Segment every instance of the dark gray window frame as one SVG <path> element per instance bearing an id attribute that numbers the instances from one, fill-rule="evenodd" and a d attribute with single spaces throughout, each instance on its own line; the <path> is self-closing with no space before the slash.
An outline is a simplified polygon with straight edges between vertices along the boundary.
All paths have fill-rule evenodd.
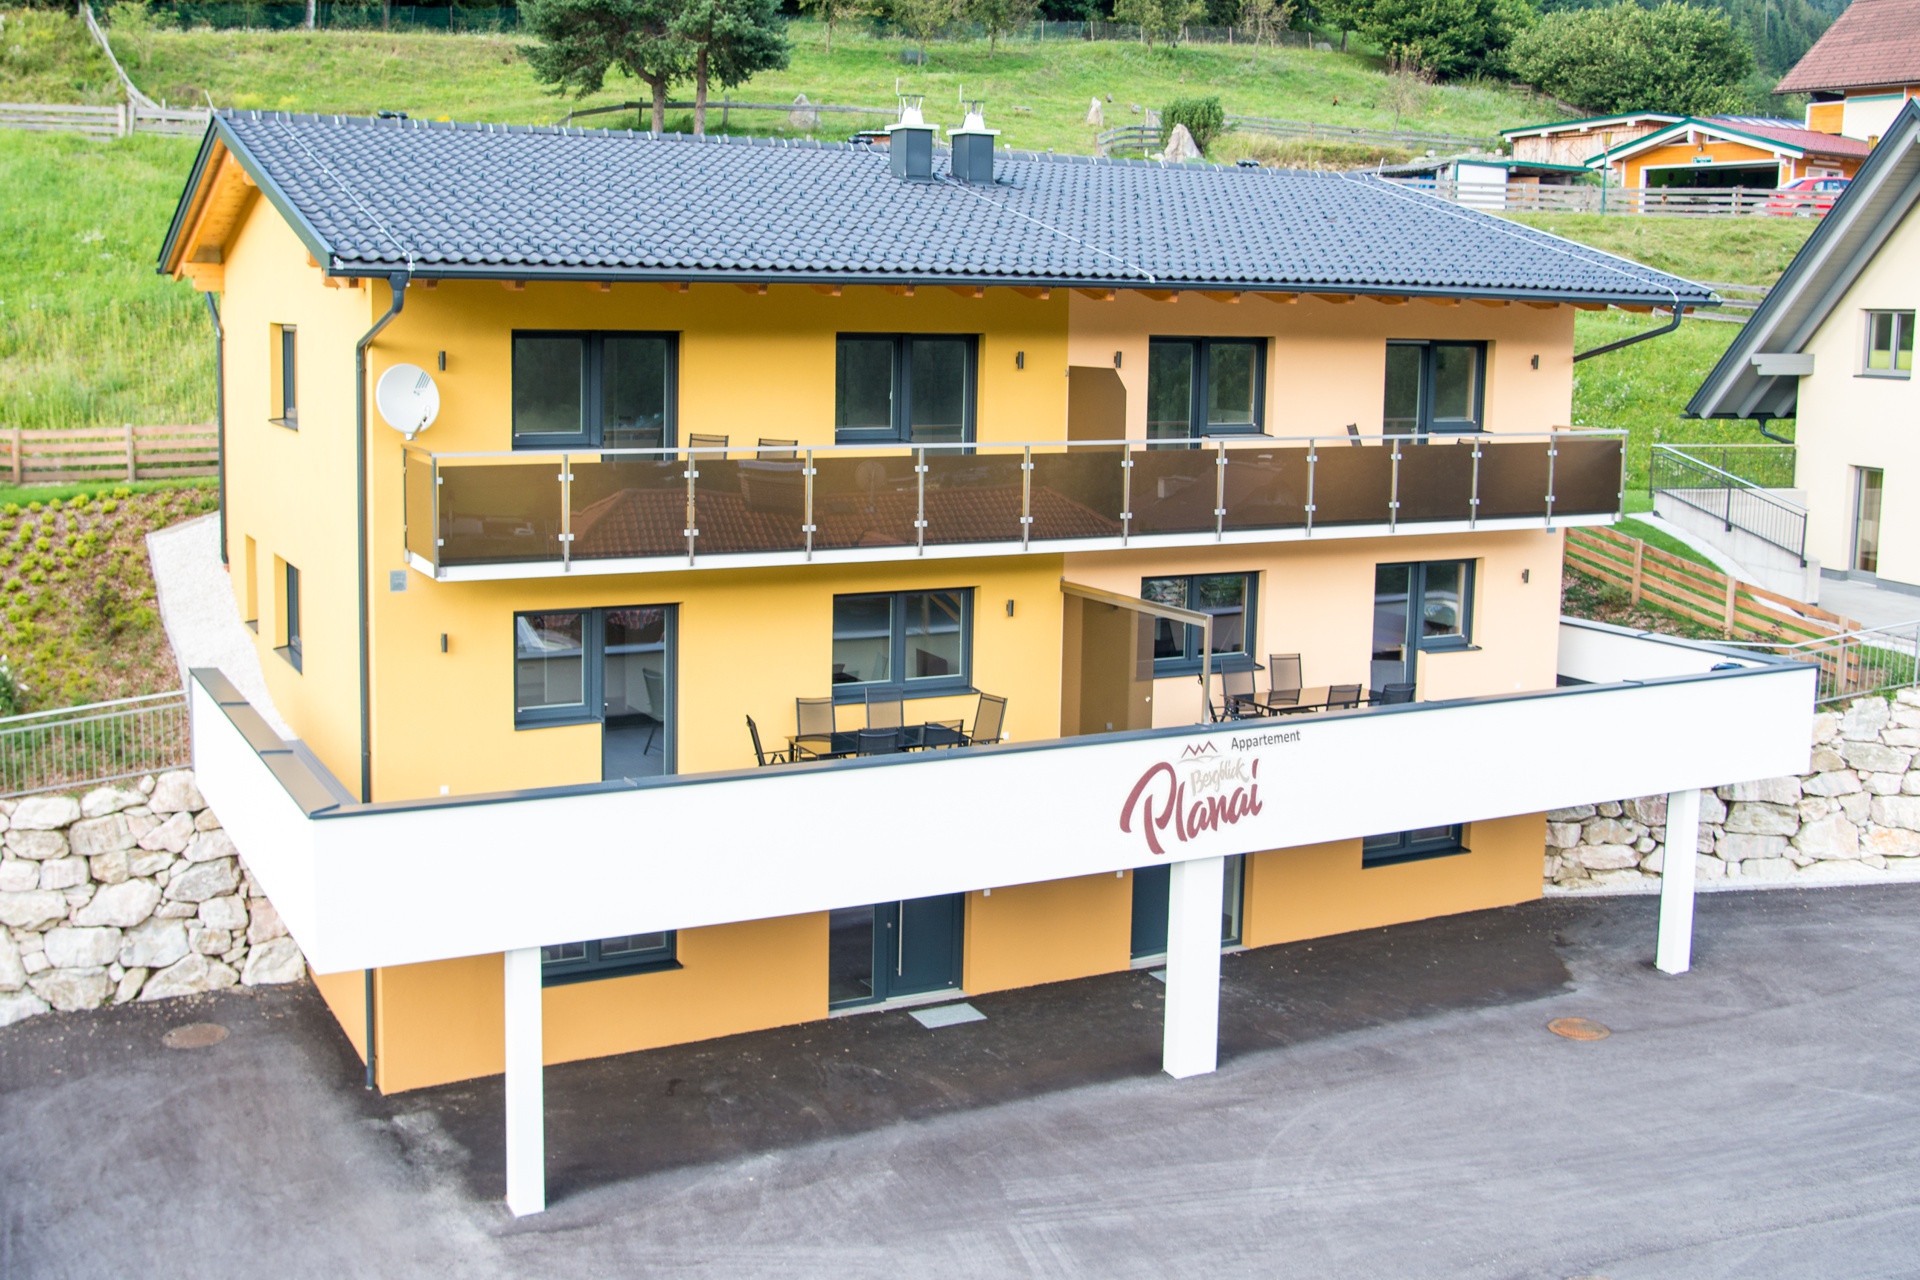
<path id="1" fill-rule="evenodd" d="M 287 643 L 275 649 L 296 671 L 303 671 L 303 640 L 301 633 L 300 571 L 293 564 L 283 562 L 283 614 L 285 622 Z"/>
<path id="2" fill-rule="evenodd" d="M 583 430 L 578 433 L 523 435 L 510 423 L 511 447 L 517 451 L 537 452 L 573 448 L 599 448 L 604 437 L 603 406 L 604 343 L 608 339 L 663 339 L 668 350 L 662 423 L 662 448 L 677 448 L 677 416 L 679 333 L 675 331 L 635 330 L 610 330 L 530 329 L 513 331 L 510 337 L 510 364 L 515 364 L 514 345 L 521 338 L 547 339 L 576 338 L 583 340 L 582 403 Z M 510 368 L 509 391 L 509 412 L 513 402 L 513 372 Z"/>
<path id="3" fill-rule="evenodd" d="M 1422 562 L 1380 562 L 1375 570 L 1403 563 L 1409 569 L 1408 627 L 1413 630 L 1416 619 L 1424 617 L 1427 571 L 1432 565 L 1459 565 L 1463 568 L 1461 595 L 1462 626 L 1459 636 L 1446 636 L 1430 639 L 1417 634 L 1409 637 L 1409 647 L 1416 652 L 1470 651 L 1477 647 L 1473 641 L 1477 578 L 1477 561 L 1473 559 L 1448 559 Z"/>
<path id="4" fill-rule="evenodd" d="M 663 775 L 677 772 L 677 738 L 678 706 L 677 672 L 678 628 L 677 604 L 640 604 L 595 607 L 516 610 L 511 615 L 515 629 L 521 616 L 569 613 L 583 614 L 582 675 L 582 703 L 577 707 L 512 709 L 515 731 L 587 724 L 605 724 L 604 662 L 605 658 L 605 614 L 623 609 L 658 608 L 665 612 L 663 681 L 668 703 L 675 713 L 662 726 Z M 508 698 L 510 707 L 514 699 L 514 672 L 509 665 Z"/>
<path id="5" fill-rule="evenodd" d="M 973 640 L 976 612 L 975 587 L 918 587 L 894 591 L 860 591 L 835 593 L 834 600 L 857 597 L 890 597 L 890 622 L 889 669 L 896 677 L 887 681 L 833 683 L 831 689 L 835 704 L 863 704 L 869 690 L 900 694 L 904 700 L 971 694 L 977 691 L 972 682 Z M 908 595 L 947 592 L 959 595 L 962 600 L 961 647 L 961 671 L 951 676 L 908 679 L 905 675 L 906 663 L 905 599 Z"/>
<path id="6" fill-rule="evenodd" d="M 978 334 L 935 332 L 870 332 L 848 331 L 835 334 L 836 400 L 840 342 L 851 341 L 890 341 L 893 345 L 893 394 L 891 408 L 892 423 L 887 429 L 835 427 L 835 443 L 840 445 L 875 443 L 913 444 L 911 432 L 911 375 L 910 342 L 917 340 L 959 341 L 965 344 L 965 368 L 963 376 L 963 418 L 960 442 L 927 442 L 927 448 L 951 448 L 976 443 L 978 383 Z"/>
<path id="7" fill-rule="evenodd" d="M 1899 380 L 1910 380 L 1913 375 L 1912 370 L 1900 370 L 1892 366 L 1897 364 L 1900 342 L 1900 335 L 1903 330 L 1911 336 L 1915 334 L 1916 321 L 1920 319 L 1920 312 L 1913 309 L 1885 308 L 1869 308 L 1864 311 L 1864 338 L 1862 352 L 1862 364 L 1857 376 L 1868 378 Z M 1885 370 L 1877 370 L 1869 367 L 1873 350 L 1873 332 L 1876 318 L 1883 315 L 1894 316 L 1893 346 L 1890 351 L 1890 368 Z M 1920 341 L 1915 341 L 1915 348 L 1920 350 Z"/>
<path id="8" fill-rule="evenodd" d="M 1362 838 L 1362 868 L 1366 869 L 1434 858 L 1460 855 L 1472 852 L 1465 842 L 1465 823 L 1455 823 L 1447 826 L 1445 836 L 1416 839 L 1414 832 L 1385 833 Z"/>
<path id="9" fill-rule="evenodd" d="M 273 424 L 291 430 L 298 431 L 297 356 L 297 326 L 290 324 L 275 325 L 278 349 L 275 354 L 279 367 L 280 392 L 276 415 L 268 420 Z"/>
<path id="10" fill-rule="evenodd" d="M 608 959 L 600 957 L 600 949 L 603 943 L 614 939 L 597 939 L 569 945 L 583 945 L 585 952 L 583 958 L 554 961 L 542 956 L 542 987 L 549 987 L 643 973 L 675 971 L 684 967 L 677 958 L 677 930 L 663 931 L 665 940 L 663 946 L 634 952 Z"/>
<path id="11" fill-rule="evenodd" d="M 1142 577 L 1141 598 L 1145 600 L 1144 589 L 1148 581 L 1183 577 L 1187 582 L 1186 603 L 1184 607 L 1196 612 L 1206 612 L 1199 602 L 1199 579 L 1213 577 L 1240 577 L 1246 580 L 1246 593 L 1243 614 L 1246 649 L 1240 654 L 1214 654 L 1210 666 L 1216 671 L 1232 666 L 1251 664 L 1255 659 L 1259 573 L 1255 571 L 1224 571 L 1199 573 L 1146 575 Z M 1199 674 L 1202 666 L 1199 649 L 1202 633 L 1199 627 L 1182 626 L 1185 651 L 1181 657 L 1154 658 L 1154 678 Z"/>
<path id="12" fill-rule="evenodd" d="M 1264 337 L 1227 335 L 1211 337 L 1169 335 L 1157 335 L 1149 337 L 1148 366 L 1151 379 L 1153 348 L 1185 344 L 1194 349 L 1194 371 L 1190 391 L 1187 440 L 1260 435 L 1265 433 L 1265 407 L 1267 386 L 1268 340 Z M 1215 427 L 1206 422 L 1208 390 L 1212 367 L 1212 348 L 1216 345 L 1255 346 L 1254 371 L 1253 423 L 1249 426 L 1232 424 Z M 1150 443 L 1177 442 L 1181 437 L 1151 437 Z"/>
<path id="13" fill-rule="evenodd" d="M 1435 434 L 1452 435 L 1486 432 L 1486 384 L 1489 344 L 1486 340 L 1390 339 L 1387 344 L 1389 349 L 1395 347 L 1418 348 L 1422 350 L 1421 392 L 1416 429 L 1416 434 Z M 1465 347 L 1474 349 L 1476 353 L 1474 396 L 1476 414 L 1470 427 L 1433 426 L 1434 367 L 1436 350 L 1447 347 Z"/>

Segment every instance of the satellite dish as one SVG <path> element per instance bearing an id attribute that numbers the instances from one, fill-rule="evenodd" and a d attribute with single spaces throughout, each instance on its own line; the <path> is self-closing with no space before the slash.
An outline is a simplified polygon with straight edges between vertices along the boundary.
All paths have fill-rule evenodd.
<path id="1" fill-rule="evenodd" d="M 403 363 L 388 368 L 378 380 L 374 393 L 376 407 L 387 423 L 410 440 L 419 432 L 432 424 L 439 412 L 440 400 L 437 385 L 426 371 L 415 365 Z"/>

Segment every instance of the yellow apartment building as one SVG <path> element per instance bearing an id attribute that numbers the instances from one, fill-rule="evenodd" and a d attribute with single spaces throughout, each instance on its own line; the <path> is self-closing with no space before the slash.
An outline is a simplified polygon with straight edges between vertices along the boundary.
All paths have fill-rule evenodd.
<path id="1" fill-rule="evenodd" d="M 1560 619 L 1561 530 L 1618 516 L 1621 433 L 1568 430 L 1577 308 L 1712 305 L 1706 288 L 1367 177 L 1105 161 L 999 152 L 978 117 L 942 137 L 909 108 L 884 146 L 849 146 L 219 112 L 167 233 L 160 268 L 220 298 L 225 542 L 237 610 L 255 631 L 273 705 L 298 737 L 284 742 L 217 671 L 194 673 L 198 776 L 301 946 L 373 1085 L 393 1091 L 506 1072 L 509 1204 L 519 1213 L 543 1206 L 541 1065 L 1152 964 L 1168 975 L 1167 1071 L 1211 1071 L 1221 947 L 1253 947 L 1537 897 L 1545 810 L 1598 798 L 1672 791 L 1679 825 L 1694 787 L 1801 767 L 1809 672 Z M 1682 926 L 1661 960 L 1685 968 Z"/>

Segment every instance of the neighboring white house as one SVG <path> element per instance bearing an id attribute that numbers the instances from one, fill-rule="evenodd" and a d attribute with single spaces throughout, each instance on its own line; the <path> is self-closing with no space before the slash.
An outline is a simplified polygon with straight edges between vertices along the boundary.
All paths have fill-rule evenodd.
<path id="1" fill-rule="evenodd" d="M 1920 307 L 1920 123 L 1920 100 L 1905 105 L 1865 165 L 1690 401 L 1688 417 L 1796 420 L 1796 484 L 1808 506 L 1807 555 L 1821 562 L 1823 576 L 1873 580 L 1883 587 L 1920 594 L 1920 388 L 1913 379 L 1916 315 Z"/>

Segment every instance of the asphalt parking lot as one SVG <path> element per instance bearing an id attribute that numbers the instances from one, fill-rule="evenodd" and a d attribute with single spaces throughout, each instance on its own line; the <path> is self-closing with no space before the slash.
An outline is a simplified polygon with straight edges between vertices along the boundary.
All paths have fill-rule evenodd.
<path id="1" fill-rule="evenodd" d="M 503 1210 L 498 1079 L 380 1098 L 359 1089 L 360 1067 L 308 985 L 35 1018 L 0 1031 L 0 1277 L 812 1275 L 1715 1277 L 1899 1276 L 1920 1273 L 1920 1060 L 1913 1043 L 1920 962 L 1920 886 L 1706 894 L 1699 901 L 1694 973 L 1673 979 L 1650 968 L 1656 903 L 1650 898 L 1565 899 L 1229 956 L 1223 964 L 1222 1065 L 1217 1075 L 1175 1082 L 1157 1072 L 1161 986 L 1143 972 L 976 998 L 987 1020 L 930 1031 L 896 1011 L 551 1069 L 547 1075 L 550 1212 L 515 1222 Z M 203 1050 L 163 1048 L 168 1029 L 210 1020 L 231 1034 Z M 1609 1038 L 1575 1043 L 1544 1029 L 1563 1015 L 1605 1023 Z"/>

